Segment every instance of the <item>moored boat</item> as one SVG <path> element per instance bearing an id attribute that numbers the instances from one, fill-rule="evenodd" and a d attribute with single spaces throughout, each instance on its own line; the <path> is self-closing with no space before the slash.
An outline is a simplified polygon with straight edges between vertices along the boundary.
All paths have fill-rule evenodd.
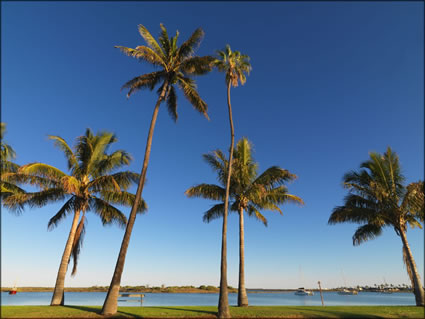
<path id="1" fill-rule="evenodd" d="M 358 293 L 358 291 L 354 289 L 343 289 L 339 291 L 338 290 L 338 294 L 343 295 L 357 295 Z"/>
<path id="2" fill-rule="evenodd" d="M 14 287 L 7 293 L 10 295 L 15 295 L 17 293 L 17 289 L 18 288 Z"/>
<path id="3" fill-rule="evenodd" d="M 303 296 L 311 295 L 315 295 L 314 294 L 312 291 L 308 291 L 303 288 L 303 287 L 299 288 L 298 288 L 296 292 L 293 294 Z"/>

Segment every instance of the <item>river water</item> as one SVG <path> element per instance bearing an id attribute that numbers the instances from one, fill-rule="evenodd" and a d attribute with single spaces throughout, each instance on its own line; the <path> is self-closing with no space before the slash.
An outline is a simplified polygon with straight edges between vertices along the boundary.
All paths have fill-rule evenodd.
<path id="1" fill-rule="evenodd" d="M 324 304 L 326 305 L 415 305 L 415 299 L 413 293 L 400 293 L 384 294 L 372 292 L 361 292 L 357 295 L 340 295 L 335 292 L 323 292 Z M 218 294 L 182 293 L 144 293 L 144 297 L 143 306 L 216 306 L 218 303 Z M 294 295 L 294 291 L 284 293 L 248 293 L 249 305 L 303 305 L 310 306 L 321 305 L 320 293 L 316 292 L 313 296 L 300 296 Z M 52 296 L 52 292 L 19 292 L 15 295 L 10 295 L 6 292 L 1 292 L 1 305 L 49 305 Z M 93 305 L 102 306 L 107 292 L 65 292 L 65 305 Z M 141 306 L 139 298 L 120 298 L 118 304 L 120 306 Z M 237 294 L 231 293 L 229 296 L 229 305 L 237 305 Z"/>

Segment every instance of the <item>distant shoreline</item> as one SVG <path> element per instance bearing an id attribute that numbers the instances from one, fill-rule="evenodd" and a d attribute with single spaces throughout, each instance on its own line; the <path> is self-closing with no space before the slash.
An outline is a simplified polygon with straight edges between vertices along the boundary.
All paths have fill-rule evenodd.
<path id="1" fill-rule="evenodd" d="M 203 288 L 197 288 L 192 286 L 174 287 L 155 287 L 149 288 L 142 286 L 124 286 L 120 288 L 120 292 L 159 293 L 219 293 L 219 287 L 209 286 L 200 286 Z M 94 286 L 92 287 L 64 287 L 65 292 L 108 292 L 108 286 Z M 256 288 L 254 289 L 247 289 L 247 293 L 289 293 L 294 292 L 298 289 L 266 289 Z M 17 287 L 17 292 L 53 292 L 54 287 Z M 239 291 L 235 288 L 229 286 L 228 293 L 236 293 Z M 333 289 L 323 289 L 322 292 L 335 292 L 339 290 L 335 288 Z M 0 292 L 7 292 L 11 290 L 11 287 L 2 287 Z M 413 292 L 409 289 L 403 289 L 396 292 L 407 292 L 405 293 Z M 379 292 L 378 290 L 374 289 L 362 290 L 368 292 Z M 318 293 L 319 293 L 319 289 L 307 289 Z"/>

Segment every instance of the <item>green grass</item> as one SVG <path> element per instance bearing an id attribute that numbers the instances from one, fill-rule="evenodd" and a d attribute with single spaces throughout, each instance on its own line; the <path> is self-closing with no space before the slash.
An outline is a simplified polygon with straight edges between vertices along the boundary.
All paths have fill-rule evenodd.
<path id="1" fill-rule="evenodd" d="M 251 306 L 246 308 L 230 307 L 231 314 L 233 318 L 424 318 L 424 308 L 412 306 L 327 306 L 323 307 L 319 306 Z M 45 306 L 1 306 L 1 318 L 104 318 L 100 314 L 101 306 L 59 306 L 55 307 Z M 213 306 L 158 306 L 156 307 L 119 307 L 116 317 L 123 318 L 216 318 L 217 307 Z"/>

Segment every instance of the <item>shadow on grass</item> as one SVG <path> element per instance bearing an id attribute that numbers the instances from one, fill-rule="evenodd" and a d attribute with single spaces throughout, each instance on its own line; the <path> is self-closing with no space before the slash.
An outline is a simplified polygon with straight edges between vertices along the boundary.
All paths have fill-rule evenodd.
<path id="1" fill-rule="evenodd" d="M 217 312 L 215 311 L 199 310 L 183 308 L 164 307 L 162 306 L 155 306 L 151 308 L 160 309 L 171 310 L 184 311 L 188 312 L 203 313 L 210 314 L 216 316 L 217 316 Z"/>
<path id="2" fill-rule="evenodd" d="M 214 317 L 217 317 L 217 312 L 213 311 L 200 310 L 180 308 L 179 308 L 155 306 L 151 308 L 169 310 L 184 311 L 188 312 L 201 313 L 210 314 Z M 106 318 L 111 318 L 128 316 L 132 318 L 161 318 L 159 317 L 153 317 L 148 315 L 138 314 L 131 313 L 123 311 L 118 308 L 117 314 L 109 316 L 103 316 Z M 76 309 L 92 313 L 101 316 L 101 308 L 97 308 L 86 306 L 71 305 L 67 305 L 63 307 L 69 308 Z M 188 317 L 187 318 L 195 319 L 198 317 Z M 199 318 L 205 318 L 204 316 Z M 184 317 L 178 317 L 181 318 L 186 318 Z M 75 318 L 77 317 L 72 317 Z"/>
<path id="3" fill-rule="evenodd" d="M 299 312 L 303 315 L 309 316 L 308 312 L 310 312 L 312 316 L 319 314 L 323 314 L 324 319 L 325 318 L 331 318 L 328 316 L 333 315 L 334 317 L 341 318 L 383 318 L 383 316 L 377 315 L 373 315 L 369 313 L 364 314 L 354 313 L 328 308 L 327 310 L 326 307 L 320 308 L 318 307 L 314 309 L 307 309 L 293 308 L 286 306 L 284 306 L 288 309 L 294 310 Z"/>
<path id="4" fill-rule="evenodd" d="M 102 308 L 96 308 L 87 306 L 71 305 L 65 305 L 63 307 L 81 310 L 84 311 L 96 314 L 100 316 L 103 316 L 101 313 Z M 123 315 L 126 315 L 135 318 L 139 318 L 141 317 L 132 313 L 125 312 L 120 310 L 118 310 L 116 314 L 111 316 L 104 316 L 106 318 L 111 318 L 120 317 L 121 313 Z M 72 318 L 76 318 L 78 317 L 74 317 Z"/>

